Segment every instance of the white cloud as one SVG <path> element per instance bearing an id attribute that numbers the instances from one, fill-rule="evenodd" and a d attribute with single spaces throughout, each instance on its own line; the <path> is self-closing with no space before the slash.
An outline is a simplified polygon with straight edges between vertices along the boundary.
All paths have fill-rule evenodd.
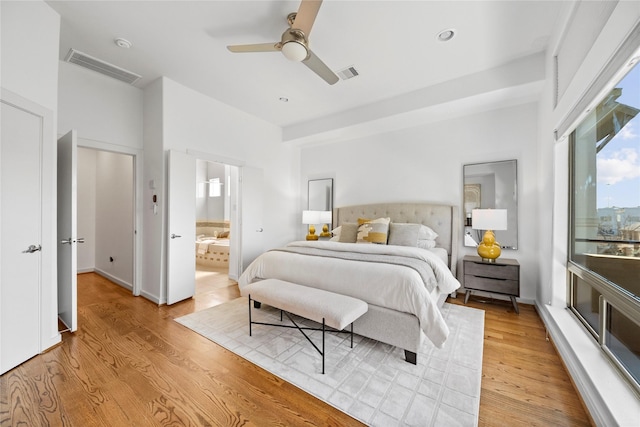
<path id="1" fill-rule="evenodd" d="M 616 136 L 620 136 L 623 140 L 628 140 L 637 137 L 638 135 L 635 131 L 634 126 L 634 122 L 628 122 L 620 131 Z"/>
<path id="2" fill-rule="evenodd" d="M 629 148 L 625 148 L 612 153 L 609 158 L 597 158 L 598 183 L 607 184 L 615 184 L 622 181 L 640 177 L 640 166 L 638 153 L 635 149 Z"/>

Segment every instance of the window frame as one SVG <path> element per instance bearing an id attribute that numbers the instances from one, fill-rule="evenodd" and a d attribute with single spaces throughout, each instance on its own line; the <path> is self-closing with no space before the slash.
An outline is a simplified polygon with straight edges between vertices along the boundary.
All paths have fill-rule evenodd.
<path id="1" fill-rule="evenodd" d="M 607 303 L 613 307 L 628 319 L 640 327 L 640 297 L 634 295 L 622 287 L 572 260 L 575 253 L 575 217 L 576 209 L 574 200 L 575 178 L 574 167 L 576 159 L 576 129 L 580 124 L 579 122 L 569 135 L 568 178 L 568 205 L 567 280 L 567 307 L 589 332 L 598 343 L 601 350 L 619 371 L 623 377 L 631 386 L 638 396 L 640 396 L 640 381 L 636 380 L 610 349 L 607 344 L 608 335 Z M 598 319 L 600 332 L 595 331 L 575 306 L 576 278 L 580 279 L 600 294 Z"/>

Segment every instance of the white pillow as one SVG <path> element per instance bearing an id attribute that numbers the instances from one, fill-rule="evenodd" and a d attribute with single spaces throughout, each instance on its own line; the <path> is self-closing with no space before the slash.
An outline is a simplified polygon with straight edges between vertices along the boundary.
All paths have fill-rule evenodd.
<path id="1" fill-rule="evenodd" d="M 434 248 L 436 247 L 436 243 L 435 240 L 422 239 L 417 241 L 417 246 L 418 248 L 429 249 Z"/>
<path id="2" fill-rule="evenodd" d="M 432 230 L 432 229 L 425 225 L 421 225 L 420 230 L 418 236 L 418 240 L 435 240 L 438 236 L 439 235 Z"/>
<path id="3" fill-rule="evenodd" d="M 407 246 L 416 247 L 417 245 L 418 237 L 421 225 L 420 224 L 394 223 L 390 223 L 388 241 L 388 245 Z"/>

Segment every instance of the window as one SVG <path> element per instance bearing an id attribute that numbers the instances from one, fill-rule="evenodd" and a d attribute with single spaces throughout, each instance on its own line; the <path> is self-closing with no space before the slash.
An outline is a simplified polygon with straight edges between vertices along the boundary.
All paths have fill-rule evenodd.
<path id="1" fill-rule="evenodd" d="M 640 121 L 640 65 L 636 65 L 577 127 L 570 136 L 570 177 L 569 306 L 598 341 L 603 350 L 640 393 L 640 220 Z"/>

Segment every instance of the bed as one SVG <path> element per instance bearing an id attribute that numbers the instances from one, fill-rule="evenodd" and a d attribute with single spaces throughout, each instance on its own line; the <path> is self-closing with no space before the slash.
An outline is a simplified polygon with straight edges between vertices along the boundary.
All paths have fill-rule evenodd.
<path id="1" fill-rule="evenodd" d="M 274 278 L 352 296 L 367 301 L 369 311 L 354 323 L 354 333 L 404 349 L 406 360 L 416 364 L 417 352 L 426 338 L 438 347 L 443 347 L 449 332 L 440 311 L 446 297 L 461 286 L 455 278 L 459 235 L 458 230 L 458 210 L 456 206 L 424 203 L 387 203 L 380 204 L 351 206 L 334 209 L 334 227 L 352 228 L 364 219 L 374 222 L 379 219 L 382 224 L 389 218 L 388 240 L 400 229 L 416 228 L 400 224 L 421 224 L 436 233 L 434 247 L 417 247 L 410 245 L 367 244 L 331 241 L 308 241 L 292 242 L 284 247 L 267 251 L 254 260 L 242 274 L 238 281 L 241 293 L 244 286 L 258 280 Z"/>

